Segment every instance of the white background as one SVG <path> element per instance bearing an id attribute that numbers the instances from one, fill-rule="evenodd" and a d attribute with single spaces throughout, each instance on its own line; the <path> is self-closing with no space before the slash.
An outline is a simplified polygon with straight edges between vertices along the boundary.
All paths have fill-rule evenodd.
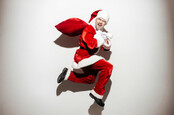
<path id="1" fill-rule="evenodd" d="M 89 0 L 85 1 L 81 0 L 1 0 L 0 3 L 0 115 L 174 115 L 173 111 L 174 105 L 173 101 L 174 81 L 173 62 L 174 55 L 173 51 L 174 45 L 172 22 L 173 15 L 172 1 L 168 0 Z M 115 66 L 110 80 L 106 87 L 107 93 L 105 100 L 106 104 L 104 108 L 99 107 L 88 95 L 93 86 L 89 85 L 76 84 L 71 82 L 65 82 L 59 86 L 56 81 L 57 77 L 65 66 L 70 67 L 73 59 L 73 56 L 77 47 L 73 47 L 69 48 L 60 46 L 54 42 L 61 36 L 61 33 L 55 29 L 55 25 L 68 18 L 75 17 L 88 21 L 92 12 L 99 9 L 106 9 L 110 14 L 110 20 L 106 28 L 114 35 L 111 49 L 112 53 L 109 61 Z"/>

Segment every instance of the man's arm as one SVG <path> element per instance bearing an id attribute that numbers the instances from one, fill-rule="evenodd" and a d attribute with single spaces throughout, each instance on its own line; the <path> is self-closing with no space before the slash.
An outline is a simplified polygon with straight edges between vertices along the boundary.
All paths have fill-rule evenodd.
<path id="1" fill-rule="evenodd" d="M 85 28 L 82 33 L 82 36 L 81 36 L 84 42 L 87 44 L 88 48 L 92 49 L 100 47 L 102 44 L 103 46 L 104 40 L 101 35 L 100 33 L 96 33 L 93 27 L 91 26 L 89 26 Z"/>
<path id="2" fill-rule="evenodd" d="M 111 46 L 111 43 L 112 35 L 108 33 L 104 32 L 103 33 L 104 37 L 105 36 L 103 47 L 104 50 L 110 50 Z"/>

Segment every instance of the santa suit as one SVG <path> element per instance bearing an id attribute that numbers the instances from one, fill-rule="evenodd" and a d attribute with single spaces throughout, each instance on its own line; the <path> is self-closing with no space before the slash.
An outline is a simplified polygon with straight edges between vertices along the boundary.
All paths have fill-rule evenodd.
<path id="1" fill-rule="evenodd" d="M 78 73 L 69 70 L 65 78 L 66 79 L 74 82 L 81 83 L 85 83 L 89 84 L 94 83 L 95 80 L 98 72 L 100 72 L 98 81 L 95 86 L 93 90 L 91 92 L 93 95 L 100 99 L 102 98 L 105 91 L 105 86 L 107 83 L 111 75 L 113 67 L 113 65 L 105 60 L 103 57 L 96 55 L 95 55 L 100 49 L 109 50 L 111 45 L 109 40 L 109 44 L 105 43 L 100 31 L 96 31 L 94 24 L 89 24 L 91 25 L 86 26 L 83 31 L 80 38 L 80 43 L 79 41 L 80 48 L 76 50 L 76 52 L 74 56 L 74 61 L 72 65 L 73 69 L 81 69 L 85 72 L 83 73 Z"/>

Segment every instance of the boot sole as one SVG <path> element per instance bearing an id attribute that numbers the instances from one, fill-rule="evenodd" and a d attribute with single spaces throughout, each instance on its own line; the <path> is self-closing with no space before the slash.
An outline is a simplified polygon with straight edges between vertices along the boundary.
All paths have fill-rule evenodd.
<path id="1" fill-rule="evenodd" d="M 59 83 L 63 81 L 68 70 L 69 69 L 65 68 L 61 71 L 63 72 L 58 76 L 57 81 L 57 83 Z"/>
<path id="2" fill-rule="evenodd" d="M 98 102 L 95 96 L 91 93 L 89 94 L 91 98 L 93 98 L 98 105 L 102 107 L 104 107 L 105 104 L 104 103 L 102 104 Z"/>

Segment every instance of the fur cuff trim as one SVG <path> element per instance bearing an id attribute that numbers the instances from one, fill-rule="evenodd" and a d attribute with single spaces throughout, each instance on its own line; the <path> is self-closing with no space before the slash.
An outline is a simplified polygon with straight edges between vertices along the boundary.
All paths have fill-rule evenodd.
<path id="1" fill-rule="evenodd" d="M 99 46 L 103 45 L 104 41 L 103 37 L 99 34 L 96 33 L 94 36 L 95 39 L 97 39 L 97 47 L 101 47 Z"/>
<path id="2" fill-rule="evenodd" d="M 105 42 L 104 41 L 103 47 L 104 49 L 109 50 L 111 47 L 111 42 L 112 41 L 108 40 L 109 44 L 108 44 Z"/>
<path id="3" fill-rule="evenodd" d="M 79 62 L 78 64 L 75 62 L 72 63 L 72 68 L 75 69 L 79 69 L 93 64 L 98 61 L 105 58 L 102 57 L 97 55 L 92 55 L 91 57 L 87 58 L 84 59 Z"/>
<path id="4" fill-rule="evenodd" d="M 103 97 L 103 95 L 100 95 L 98 94 L 93 90 L 90 92 L 96 97 L 99 99 L 102 99 Z"/>
<path id="5" fill-rule="evenodd" d="M 68 68 L 68 70 L 65 76 L 65 79 L 63 80 L 68 80 L 69 77 L 71 72 L 71 69 Z"/>

